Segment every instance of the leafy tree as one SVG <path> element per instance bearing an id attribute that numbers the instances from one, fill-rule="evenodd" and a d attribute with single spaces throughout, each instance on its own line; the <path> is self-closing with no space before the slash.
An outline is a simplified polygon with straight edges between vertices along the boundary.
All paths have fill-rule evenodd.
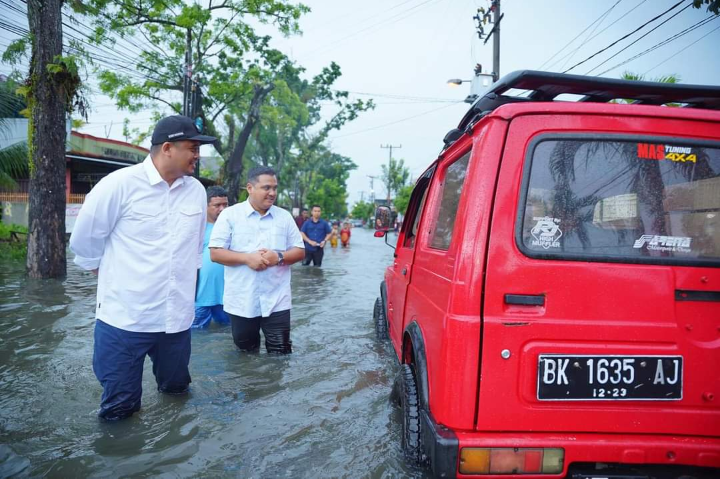
<path id="1" fill-rule="evenodd" d="M 405 214 L 408 206 L 411 194 L 414 188 L 414 185 L 406 185 L 399 190 L 394 200 L 394 204 L 396 208 L 399 213 Z"/>
<path id="2" fill-rule="evenodd" d="M 371 202 L 358 201 L 353 207 L 350 215 L 354 218 L 363 220 L 367 221 L 373 216 L 374 212 L 374 206 Z"/>
<path id="3" fill-rule="evenodd" d="M 393 193 L 397 193 L 407 182 L 409 178 L 409 169 L 405 167 L 403 159 L 397 160 L 391 157 L 389 161 L 388 165 L 382 165 L 382 172 L 381 179 L 386 188 L 388 201 L 392 197 Z"/>
<path id="4" fill-rule="evenodd" d="M 17 143 L 0 149 L 0 187 L 11 189 L 17 186 L 15 178 L 22 175 L 27 174 L 28 158 L 28 152 L 26 143 Z M 20 111 L 26 108 L 25 102 L 15 93 L 16 85 L 14 81 L 10 80 L 4 82 L 0 82 L 0 137 L 4 137 L 8 127 L 8 119 L 15 118 L 21 118 Z"/>
<path id="5" fill-rule="evenodd" d="M 693 0 L 693 7 L 698 9 L 702 7 L 703 3 L 708 5 L 707 10 L 717 15 L 720 14 L 720 0 Z"/>
<path id="6" fill-rule="evenodd" d="M 349 102 L 346 94 L 332 90 L 331 86 L 340 74 L 339 66 L 332 64 L 311 82 L 300 81 L 301 68 L 295 65 L 281 52 L 270 47 L 270 37 L 258 35 L 253 26 L 257 22 L 273 24 L 284 35 L 298 33 L 298 18 L 309 9 L 301 4 L 292 4 L 282 0 L 226 0 L 221 3 L 187 4 L 182 0 L 172 0 L 134 5 L 106 0 L 91 0 L 88 11 L 101 12 L 97 37 L 103 40 L 109 39 L 108 31 L 124 34 L 140 33 L 158 48 L 144 50 L 129 72 L 116 69 L 100 71 L 101 89 L 115 99 L 119 107 L 132 111 L 165 106 L 176 112 L 182 111 L 182 97 L 185 65 L 183 59 L 187 50 L 191 50 L 196 113 L 203 121 L 209 134 L 218 137 L 215 147 L 226 161 L 223 174 L 231 201 L 237 199 L 246 164 L 245 152 L 253 153 L 252 161 L 273 166 L 280 171 L 286 158 L 306 128 L 318 122 L 319 115 L 311 119 L 307 106 L 328 99 L 340 106 L 339 121 L 328 122 L 329 129 L 339 128 L 365 108 L 365 102 Z M 266 126 L 262 136 L 257 136 L 257 127 Z M 327 138 L 321 128 L 319 144 Z"/>

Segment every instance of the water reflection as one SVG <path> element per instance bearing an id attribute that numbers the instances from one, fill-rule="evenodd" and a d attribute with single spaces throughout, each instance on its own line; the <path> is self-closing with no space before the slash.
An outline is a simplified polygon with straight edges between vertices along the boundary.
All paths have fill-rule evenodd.
<path id="1" fill-rule="evenodd" d="M 322 268 L 293 266 L 292 356 L 286 357 L 269 356 L 262 350 L 257 354 L 240 354 L 234 347 L 229 326 L 211 325 L 210 329 L 192 332 L 191 393 L 184 398 L 157 394 L 150 361 L 146 361 L 143 380 L 142 410 L 127 421 L 115 424 L 101 423 L 96 417 L 101 391 L 91 368 L 95 277 L 70 266 L 67 280 L 60 282 L 33 282 L 25 279 L 22 265 L 3 266 L 0 281 L 0 477 L 128 477 L 164 475 L 175 477 L 421 477 L 420 473 L 405 467 L 399 445 L 399 424 L 388 397 L 396 366 L 388 351 L 374 340 L 372 308 L 384 267 L 392 261 L 392 250 L 368 231 L 354 230 L 350 249 L 327 249 Z"/>

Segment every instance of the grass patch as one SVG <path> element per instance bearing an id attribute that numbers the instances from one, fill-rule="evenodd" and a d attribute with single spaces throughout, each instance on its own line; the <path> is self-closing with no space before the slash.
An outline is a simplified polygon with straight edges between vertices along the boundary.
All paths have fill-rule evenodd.
<path id="1" fill-rule="evenodd" d="M 16 225 L 8 225 L 0 222 L 0 261 L 7 260 L 24 260 L 27 255 L 27 227 Z"/>

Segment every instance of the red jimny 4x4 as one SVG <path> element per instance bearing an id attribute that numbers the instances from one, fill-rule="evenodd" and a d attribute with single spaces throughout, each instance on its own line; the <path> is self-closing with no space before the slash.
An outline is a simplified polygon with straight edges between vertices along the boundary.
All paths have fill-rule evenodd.
<path id="1" fill-rule="evenodd" d="M 400 365 L 393 396 L 402 406 L 403 449 L 410 462 L 431 467 L 434 476 L 553 478 L 720 478 L 720 87 L 636 82 L 521 70 L 496 82 L 445 138 L 445 148 L 416 183 L 396 244 L 394 263 L 387 269 L 375 310 L 376 332 L 389 338 Z M 376 215 L 380 236 L 386 235 L 391 211 L 381 207 Z M 524 97 L 508 97 L 510 88 L 528 91 Z M 565 93 L 579 101 L 553 101 Z"/>

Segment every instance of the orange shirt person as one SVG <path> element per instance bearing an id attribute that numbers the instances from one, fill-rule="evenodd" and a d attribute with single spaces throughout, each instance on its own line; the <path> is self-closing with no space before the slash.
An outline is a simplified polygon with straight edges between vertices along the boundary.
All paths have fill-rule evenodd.
<path id="1" fill-rule="evenodd" d="M 348 247 L 351 235 L 350 226 L 349 222 L 345 222 L 342 229 L 340 233 L 340 238 L 342 246 L 343 247 Z"/>

